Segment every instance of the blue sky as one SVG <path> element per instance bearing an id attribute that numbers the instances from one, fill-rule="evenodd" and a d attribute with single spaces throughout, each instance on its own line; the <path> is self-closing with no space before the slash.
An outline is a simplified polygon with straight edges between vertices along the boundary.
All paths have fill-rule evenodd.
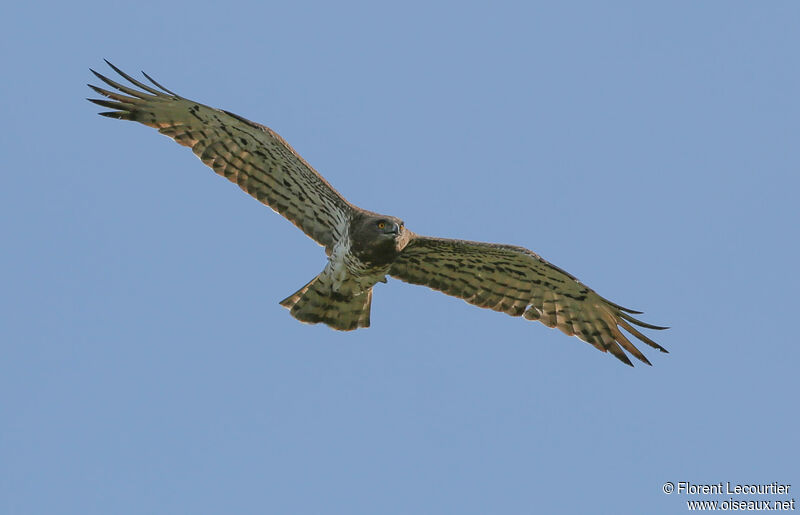
<path id="1" fill-rule="evenodd" d="M 0 44 L 3 60 L 0 219 L 0 512 L 11 514 L 270 513 L 684 513 L 691 496 L 661 492 L 666 481 L 799 484 L 797 436 L 797 295 L 800 104 L 798 5 L 794 2 L 550 2 L 518 4 L 406 3 L 169 3 L 33 5 L 2 6 Z M 142 69 L 179 94 L 273 127 L 355 205 L 401 217 L 416 233 L 516 244 L 531 248 L 615 302 L 647 312 L 643 319 L 672 329 L 654 334 L 670 355 L 643 349 L 655 366 L 631 368 L 556 330 L 471 306 L 438 293 L 392 280 L 375 288 L 371 328 L 347 334 L 299 323 L 277 304 L 324 268 L 323 251 L 292 225 L 205 168 L 190 152 L 143 126 L 101 118 L 87 101 L 90 67 L 107 72 L 105 57 L 132 74 Z"/>

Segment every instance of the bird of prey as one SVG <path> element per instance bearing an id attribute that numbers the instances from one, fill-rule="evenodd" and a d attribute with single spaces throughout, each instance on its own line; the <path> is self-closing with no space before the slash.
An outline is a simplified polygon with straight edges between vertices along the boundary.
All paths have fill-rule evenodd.
<path id="1" fill-rule="evenodd" d="M 140 82 L 107 61 L 105 62 L 131 85 L 123 85 L 92 70 L 95 76 L 116 91 L 88 85 L 106 99 L 88 99 L 94 103 L 113 110 L 99 113 L 107 117 L 138 122 L 154 128 L 184 146 L 189 146 L 202 162 L 287 219 L 326 249 L 328 261 L 323 271 L 296 292 L 280 302 L 296 319 L 308 323 L 323 323 L 335 329 L 345 331 L 369 326 L 373 285 L 386 281 L 386 275 L 414 284 L 422 285 L 465 300 L 470 304 L 537 321 L 583 340 L 633 366 L 623 349 L 649 366 L 650 362 L 620 329 L 661 352 L 668 352 L 633 326 L 665 330 L 632 317 L 637 313 L 605 299 L 571 275 L 528 249 L 516 246 L 420 236 L 405 228 L 402 219 L 361 209 L 347 201 L 284 140 L 271 129 L 227 111 L 210 107 L 177 95 L 143 73 L 153 86 Z"/>

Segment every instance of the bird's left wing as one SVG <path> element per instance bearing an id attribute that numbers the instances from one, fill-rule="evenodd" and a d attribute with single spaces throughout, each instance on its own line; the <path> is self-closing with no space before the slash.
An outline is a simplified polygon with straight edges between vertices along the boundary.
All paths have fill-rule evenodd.
<path id="1" fill-rule="evenodd" d="M 391 266 L 390 275 L 406 282 L 426 286 L 463 299 L 472 304 L 532 320 L 538 320 L 550 327 L 556 327 L 568 335 L 574 335 L 604 352 L 608 351 L 628 365 L 633 365 L 622 348 L 643 362 L 651 364 L 620 330 L 622 328 L 643 342 L 663 352 L 668 351 L 637 330 L 633 325 L 654 329 L 666 329 L 641 322 L 630 315 L 638 312 L 624 308 L 603 298 L 568 273 L 551 264 L 530 250 L 515 246 L 436 238 L 414 236 Z"/>
<path id="2" fill-rule="evenodd" d="M 157 129 L 180 144 L 189 147 L 207 165 L 220 175 L 235 183 L 243 190 L 288 219 L 313 239 L 330 250 L 341 236 L 347 219 L 354 208 L 287 143 L 271 129 L 229 112 L 206 106 L 182 97 L 166 89 L 145 74 L 157 89 L 136 80 L 106 61 L 117 72 L 140 90 L 120 84 L 92 70 L 96 77 L 118 91 L 111 91 L 91 85 L 91 89 L 111 100 L 88 99 L 94 103 L 114 110 L 100 114 L 108 117 L 139 122 Z"/>

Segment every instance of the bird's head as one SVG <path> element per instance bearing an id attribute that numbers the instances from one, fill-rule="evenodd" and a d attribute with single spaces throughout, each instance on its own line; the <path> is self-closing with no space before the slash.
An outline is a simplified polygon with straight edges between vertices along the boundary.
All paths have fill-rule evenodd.
<path id="1" fill-rule="evenodd" d="M 395 217 L 369 213 L 371 214 L 363 214 L 352 221 L 350 229 L 351 249 L 363 260 L 377 263 L 392 259 L 401 248 L 400 242 L 405 230 L 403 221 Z"/>
<path id="2" fill-rule="evenodd" d="M 374 227 L 379 238 L 387 238 L 396 239 L 403 229 L 404 225 L 403 221 L 394 217 L 390 217 L 378 217 L 374 222 Z"/>

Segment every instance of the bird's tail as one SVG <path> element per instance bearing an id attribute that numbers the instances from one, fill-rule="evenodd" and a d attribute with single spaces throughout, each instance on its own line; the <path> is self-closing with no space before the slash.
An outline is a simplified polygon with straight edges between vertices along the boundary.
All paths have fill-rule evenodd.
<path id="1" fill-rule="evenodd" d="M 314 324 L 321 322 L 335 329 L 344 331 L 356 329 L 360 327 L 370 327 L 370 311 L 372 295 L 372 288 L 354 296 L 345 296 L 333 291 L 324 276 L 318 275 L 314 279 L 290 296 L 280 302 L 280 304 L 290 310 L 291 315 L 302 322 Z"/>

